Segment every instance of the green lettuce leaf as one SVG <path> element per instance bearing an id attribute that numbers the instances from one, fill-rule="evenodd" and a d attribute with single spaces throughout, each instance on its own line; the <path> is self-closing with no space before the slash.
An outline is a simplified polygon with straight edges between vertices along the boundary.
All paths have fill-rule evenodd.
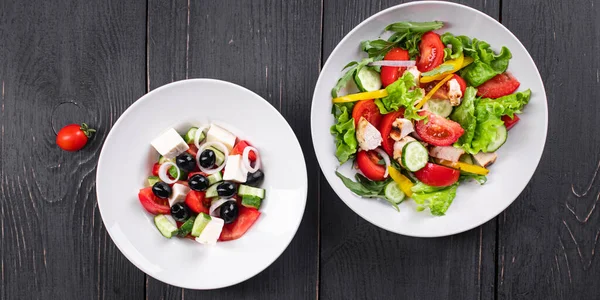
<path id="1" fill-rule="evenodd" d="M 419 212 L 429 207 L 429 209 L 432 215 L 439 216 L 444 215 L 455 198 L 458 185 L 458 182 L 448 187 L 441 187 L 443 188 L 429 186 L 419 181 L 412 189 L 413 193 L 411 198 L 417 203 Z"/>
<path id="2" fill-rule="evenodd" d="M 456 147 L 462 148 L 466 150 L 470 149 L 470 146 L 473 139 L 477 123 L 475 115 L 475 99 L 477 91 L 474 87 L 467 87 L 461 104 L 453 110 L 452 114 L 450 115 L 450 119 L 459 123 L 464 130 L 464 133 L 454 145 Z"/>
<path id="3" fill-rule="evenodd" d="M 351 118 L 351 113 L 353 104 L 349 103 L 345 104 L 334 104 L 332 111 L 337 122 L 330 129 L 331 134 L 335 136 L 336 150 L 336 156 L 341 164 L 342 164 L 349 160 L 356 153 L 358 145 L 355 134 L 355 123 L 353 118 Z"/>
<path id="4" fill-rule="evenodd" d="M 404 117 L 408 119 L 415 119 L 419 120 L 424 118 L 417 114 L 417 110 L 414 106 L 414 103 L 419 100 L 424 96 L 422 89 L 416 88 L 413 90 L 409 90 L 415 86 L 414 77 L 410 72 L 405 72 L 403 76 L 393 83 L 386 87 L 389 96 L 376 100 L 375 103 L 383 115 L 395 111 L 397 111 L 404 106 L 405 110 Z"/>
<path id="5" fill-rule="evenodd" d="M 445 33 L 441 35 L 441 39 L 444 45 L 450 45 L 453 47 L 448 47 L 444 48 L 444 61 L 452 59 L 457 59 L 463 52 L 463 45 L 462 41 L 447 31 L 446 33 Z"/>

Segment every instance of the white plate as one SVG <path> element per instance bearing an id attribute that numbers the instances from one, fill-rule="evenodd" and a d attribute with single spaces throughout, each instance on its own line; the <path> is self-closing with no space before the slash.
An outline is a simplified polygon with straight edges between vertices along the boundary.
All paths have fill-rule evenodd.
<path id="1" fill-rule="evenodd" d="M 232 83 L 209 79 L 192 79 L 169 84 L 152 91 L 131 105 L 114 125 L 105 142 L 99 159 L 97 173 L 97 194 L 99 208 L 106 228 L 116 245 L 129 260 L 148 275 L 172 285 L 193 289 L 213 289 L 233 285 L 254 276 L 270 265 L 286 249 L 296 232 L 305 210 L 307 187 L 307 176 L 304 157 L 296 136 L 283 117 L 265 100 L 253 92 Z M 182 133 L 192 125 L 204 124 L 210 121 L 219 124 L 230 130 L 239 137 L 250 141 L 260 151 L 265 175 L 263 187 L 267 190 L 266 198 L 260 209 L 262 214 L 248 232 L 238 240 L 218 243 L 214 246 L 201 245 L 192 240 L 179 238 L 165 239 L 155 228 L 152 215 L 146 212 L 139 202 L 137 196 L 158 156 L 150 144 L 151 140 L 168 128 L 173 127 Z"/>
<path id="2" fill-rule="evenodd" d="M 546 138 L 547 126 L 547 103 L 543 83 L 534 62 L 527 51 L 514 35 L 498 22 L 477 10 L 461 5 L 447 2 L 425 1 L 405 4 L 393 7 L 378 13 L 364 21 L 351 31 L 337 46 L 329 57 L 322 70 L 314 92 L 311 115 L 311 126 L 313 142 L 320 166 L 325 176 L 335 192 L 352 210 L 371 223 L 384 229 L 400 234 L 419 237 L 434 237 L 451 235 L 468 230 L 480 225 L 496 216 L 511 204 L 525 187 L 534 173 L 542 154 Z M 335 151 L 334 140 L 328 129 L 335 123 L 331 113 L 331 90 L 342 73 L 342 69 L 349 61 L 357 61 L 365 57 L 359 46 L 361 41 L 379 38 L 387 24 L 402 21 L 434 21 L 443 21 L 446 26 L 437 32 L 449 31 L 456 35 L 465 35 L 487 41 L 497 51 L 504 45 L 511 50 L 513 57 L 508 68 L 521 83 L 520 91 L 529 88 L 533 91 L 531 100 L 520 117 L 521 121 L 510 131 L 507 142 L 498 152 L 498 159 L 491 169 L 487 184 L 480 186 L 474 183 L 461 184 L 458 189 L 456 198 L 444 217 L 432 217 L 428 211 L 416 212 L 414 201 L 406 201 L 400 206 L 400 214 L 384 201 L 359 198 L 350 192 L 335 174 L 338 162 L 334 155 Z M 345 175 L 352 175 L 346 167 Z M 338 201 L 333 198 L 326 201 Z"/>

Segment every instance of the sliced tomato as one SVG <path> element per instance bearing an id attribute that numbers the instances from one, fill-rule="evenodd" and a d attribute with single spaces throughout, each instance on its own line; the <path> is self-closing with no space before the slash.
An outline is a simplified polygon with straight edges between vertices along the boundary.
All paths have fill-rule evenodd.
<path id="1" fill-rule="evenodd" d="M 374 100 L 363 100 L 356 103 L 354 107 L 352 112 L 352 116 L 355 122 L 355 125 L 358 126 L 358 123 L 361 117 L 363 117 L 370 123 L 375 127 L 379 126 L 380 123 L 383 116 L 381 114 L 378 107 L 374 102 Z"/>
<path id="2" fill-rule="evenodd" d="M 201 192 L 192 190 L 186 195 L 185 201 L 186 205 L 193 211 L 198 214 L 199 213 L 203 212 L 207 214 L 209 213 L 210 204 L 205 197 L 205 192 Z"/>
<path id="3" fill-rule="evenodd" d="M 208 177 L 209 175 L 203 172 L 197 171 L 195 172 L 190 172 L 188 175 L 188 179 L 189 179 L 193 176 L 197 174 L 204 175 L 202 176 Z"/>
<path id="4" fill-rule="evenodd" d="M 448 146 L 457 141 L 464 132 L 464 129 L 456 121 L 449 120 L 426 111 L 421 111 L 418 113 L 422 116 L 427 116 L 427 119 L 418 121 L 416 123 L 415 129 L 420 138 L 424 141 L 435 146 Z"/>
<path id="5" fill-rule="evenodd" d="M 138 198 L 143 207 L 150 213 L 155 215 L 158 214 L 166 214 L 170 213 L 170 208 L 168 202 L 168 200 L 159 198 L 155 196 L 150 186 L 139 191 Z"/>
<path id="6" fill-rule="evenodd" d="M 403 117 L 404 109 L 403 107 L 401 110 L 384 115 L 378 128 L 383 138 L 382 143 L 383 148 L 390 156 L 393 155 L 393 149 L 395 141 L 390 137 L 390 133 L 392 129 L 392 125 L 395 119 Z"/>
<path id="7" fill-rule="evenodd" d="M 430 186 L 441 187 L 448 186 L 453 184 L 458 181 L 461 172 L 455 169 L 431 163 L 427 163 L 425 167 L 415 172 L 414 173 L 418 180 Z"/>
<path id="8" fill-rule="evenodd" d="M 249 146 L 251 146 L 248 142 L 244 140 L 240 140 L 234 147 L 232 150 L 230 155 L 242 155 L 245 148 Z M 250 151 L 248 155 L 248 159 L 252 162 L 256 161 L 256 154 L 252 151 Z"/>
<path id="9" fill-rule="evenodd" d="M 197 154 L 198 150 L 198 148 L 194 145 L 196 144 L 188 144 L 189 148 L 186 152 L 193 156 L 195 158 Z"/>
<path id="10" fill-rule="evenodd" d="M 356 159 L 358 167 L 363 174 L 369 179 L 375 181 L 379 181 L 384 180 L 385 170 L 385 166 L 378 164 L 379 158 L 375 151 L 359 151 Z"/>
<path id="11" fill-rule="evenodd" d="M 456 74 L 454 74 L 452 78 L 456 80 L 460 87 L 462 95 L 464 95 L 467 87 L 466 82 L 463 78 Z"/>
<path id="12" fill-rule="evenodd" d="M 237 219 L 233 222 L 229 224 L 224 224 L 219 240 L 222 241 L 228 241 L 237 239 L 244 235 L 248 230 L 256 221 L 259 217 L 261 213 L 256 209 L 247 207 L 240 205 Z"/>
<path id="13" fill-rule="evenodd" d="M 507 115 L 502 116 L 502 121 L 504 121 L 504 124 L 507 130 L 511 129 L 520 119 L 517 114 L 516 116 L 516 113 L 512 119 Z"/>
<path id="14" fill-rule="evenodd" d="M 426 32 L 422 37 L 421 41 L 419 45 L 420 57 L 418 58 L 416 66 L 420 72 L 425 72 L 430 71 L 436 67 L 443 63 L 444 55 L 444 45 L 441 40 L 440 36 L 434 32 Z"/>
<path id="15" fill-rule="evenodd" d="M 381 69 L 381 80 L 384 88 L 394 82 L 403 75 L 404 71 L 408 68 L 404 67 L 398 67 L 383 66 Z M 384 60 L 409 60 L 409 55 L 408 51 L 400 48 L 393 48 L 384 56 Z"/>
<path id="16" fill-rule="evenodd" d="M 154 176 L 158 176 L 158 172 L 160 168 L 160 164 L 159 163 L 155 163 L 152 168 L 152 175 Z"/>
<path id="17" fill-rule="evenodd" d="M 516 91 L 520 85 L 520 82 L 509 73 L 505 72 L 496 76 L 477 87 L 477 96 L 495 99 L 504 96 L 509 95 Z"/>

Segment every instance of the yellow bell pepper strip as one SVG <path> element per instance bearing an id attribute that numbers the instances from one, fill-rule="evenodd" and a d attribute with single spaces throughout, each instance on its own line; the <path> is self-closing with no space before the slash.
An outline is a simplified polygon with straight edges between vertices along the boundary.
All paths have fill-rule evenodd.
<path id="1" fill-rule="evenodd" d="M 417 109 L 421 109 L 426 102 L 434 95 L 436 91 L 440 88 L 448 81 L 453 77 L 453 74 L 449 74 L 435 85 L 429 92 L 421 100 L 416 106 Z"/>
<path id="2" fill-rule="evenodd" d="M 386 97 L 388 93 L 385 89 L 381 89 L 381 90 L 351 94 L 339 97 L 332 99 L 333 103 L 342 103 L 353 102 L 362 100 L 375 99 Z"/>
<path id="3" fill-rule="evenodd" d="M 388 167 L 388 172 L 390 176 L 399 186 L 402 191 L 406 196 L 411 197 L 412 195 L 412 191 L 411 189 L 414 185 L 411 181 L 398 170 L 391 166 Z"/>
<path id="4" fill-rule="evenodd" d="M 435 81 L 440 80 L 449 74 L 452 74 L 459 70 L 463 67 L 464 60 L 464 56 L 462 53 L 459 57 L 453 60 L 449 60 L 440 65 L 436 69 L 440 68 L 444 68 L 449 70 L 442 73 L 430 76 L 423 75 L 420 80 L 421 83 L 427 83 Z M 423 73 L 427 74 L 428 72 Z M 432 72 L 436 70 L 434 69 Z"/>
<path id="5" fill-rule="evenodd" d="M 480 175 L 487 175 L 489 172 L 489 170 L 485 168 L 475 165 L 469 164 L 462 162 L 455 162 L 444 160 L 438 160 L 438 163 L 442 165 L 456 169 L 458 169 L 465 172 Z"/>

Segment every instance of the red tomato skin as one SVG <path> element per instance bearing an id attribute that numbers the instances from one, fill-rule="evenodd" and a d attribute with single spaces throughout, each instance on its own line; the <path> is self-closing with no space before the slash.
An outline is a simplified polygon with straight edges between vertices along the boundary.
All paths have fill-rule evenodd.
<path id="1" fill-rule="evenodd" d="M 422 111 L 418 113 L 422 116 L 427 115 L 428 117 L 426 124 L 424 120 L 416 121 L 415 130 L 421 139 L 429 144 L 436 146 L 450 146 L 460 138 L 464 132 L 464 129 L 457 122 L 440 117 L 427 111 Z"/>
<path id="2" fill-rule="evenodd" d="M 393 155 L 393 149 L 395 141 L 390 137 L 390 133 L 392 128 L 392 123 L 398 118 L 403 117 L 404 109 L 402 108 L 401 110 L 384 115 L 378 129 L 379 129 L 383 139 L 382 142 L 382 146 L 388 155 Z"/>
<path id="3" fill-rule="evenodd" d="M 77 124 L 71 124 L 62 128 L 58 133 L 56 139 L 56 144 L 64 150 L 69 151 L 77 151 L 81 149 L 87 144 L 88 138 L 85 134 L 81 129 L 81 125 Z"/>
<path id="4" fill-rule="evenodd" d="M 467 85 L 465 80 L 463 78 L 456 74 L 454 74 L 452 78 L 453 79 L 455 79 L 459 85 L 461 90 L 461 92 L 463 95 L 464 96 L 466 89 Z"/>
<path id="5" fill-rule="evenodd" d="M 234 147 L 230 155 L 242 155 L 245 148 L 249 146 L 251 146 L 248 142 L 244 140 L 240 140 Z M 256 154 L 252 151 L 250 151 L 248 155 L 248 159 L 252 162 L 256 161 Z"/>
<path id="6" fill-rule="evenodd" d="M 444 45 L 441 40 L 440 36 L 436 33 L 431 31 L 424 34 L 419 45 L 420 56 L 417 62 L 416 66 L 420 72 L 425 72 L 430 71 L 441 64 L 442 64 L 444 56 Z"/>
<path id="7" fill-rule="evenodd" d="M 504 121 L 504 124 L 507 130 L 509 130 L 517 124 L 520 119 L 516 113 L 512 119 L 507 115 L 502 116 L 502 121 Z"/>
<path id="8" fill-rule="evenodd" d="M 186 195 L 185 201 L 186 205 L 194 212 L 198 214 L 202 212 L 209 214 L 209 209 L 210 205 L 207 206 L 205 195 L 205 192 L 201 192 L 192 190 Z"/>
<path id="9" fill-rule="evenodd" d="M 453 184 L 458 181 L 460 175 L 460 171 L 447 167 L 431 163 L 427 163 L 425 167 L 415 172 L 414 173 L 418 180 L 430 186 L 438 187 L 442 187 L 449 186 Z"/>
<path id="10" fill-rule="evenodd" d="M 398 67 L 383 66 L 381 69 L 381 78 L 383 87 L 386 87 L 394 82 L 401 77 L 404 72 L 407 68 L 405 67 Z M 409 55 L 408 51 L 400 48 L 393 48 L 385 55 L 384 60 L 409 60 Z"/>
<path id="11" fill-rule="evenodd" d="M 218 241 L 228 241 L 237 239 L 244 235 L 256 221 L 259 217 L 261 213 L 256 209 L 247 207 L 240 205 L 237 219 L 233 222 L 229 224 L 224 225 L 220 236 Z"/>
<path id="12" fill-rule="evenodd" d="M 194 145 L 196 144 L 189 144 L 188 143 L 189 149 L 185 151 L 195 158 L 197 154 L 198 150 L 198 148 Z"/>
<path id="13" fill-rule="evenodd" d="M 381 114 L 377 106 L 372 99 L 370 100 L 363 100 L 358 102 L 354 107 L 352 112 L 352 116 L 355 122 L 355 124 L 357 127 L 361 117 L 363 117 L 370 123 L 375 127 L 379 126 L 383 116 Z"/>
<path id="14" fill-rule="evenodd" d="M 158 214 L 170 214 L 170 208 L 166 199 L 161 199 L 155 196 L 152 191 L 152 187 L 146 187 L 148 188 L 141 189 L 138 195 L 138 198 L 143 207 L 150 213 L 155 215 Z"/>
<path id="15" fill-rule="evenodd" d="M 152 168 L 152 175 L 154 176 L 158 176 L 158 173 L 161 165 L 159 163 L 155 163 Z"/>
<path id="16" fill-rule="evenodd" d="M 371 180 L 376 181 L 381 181 L 385 179 L 384 174 L 385 176 L 385 166 L 379 165 L 375 162 L 373 162 L 369 153 L 375 151 L 359 151 L 357 155 L 356 160 L 358 167 L 365 177 Z"/>
<path id="17" fill-rule="evenodd" d="M 505 72 L 496 76 L 477 87 L 477 95 L 481 97 L 490 98 L 494 99 L 514 93 L 518 88 L 520 86 L 520 82 L 509 73 Z"/>

